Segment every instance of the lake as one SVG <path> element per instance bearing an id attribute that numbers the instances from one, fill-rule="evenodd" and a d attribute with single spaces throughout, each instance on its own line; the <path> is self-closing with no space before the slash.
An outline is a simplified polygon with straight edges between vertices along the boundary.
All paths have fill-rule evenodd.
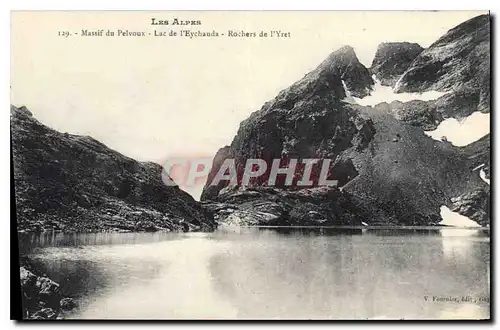
<path id="1" fill-rule="evenodd" d="M 24 234 L 20 236 L 20 253 L 29 256 L 36 267 L 60 284 L 64 294 L 78 300 L 79 306 L 68 318 L 87 319 L 392 319 L 489 318 L 490 274 L 490 233 L 481 229 L 363 229 L 222 228 L 213 233 L 113 233 L 67 234 L 58 233 Z"/>

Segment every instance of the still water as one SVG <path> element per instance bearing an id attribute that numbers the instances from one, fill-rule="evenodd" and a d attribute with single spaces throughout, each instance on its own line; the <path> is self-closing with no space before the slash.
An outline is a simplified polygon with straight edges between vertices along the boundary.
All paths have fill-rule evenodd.
<path id="1" fill-rule="evenodd" d="M 77 299 L 80 306 L 67 318 L 86 319 L 256 319 L 392 319 L 489 318 L 490 260 L 490 233 L 475 229 L 392 230 L 307 230 L 247 228 L 223 229 L 211 233 L 122 233 L 25 235 L 20 238 L 21 252 L 29 256 L 36 267 L 60 284 L 65 295 Z"/>

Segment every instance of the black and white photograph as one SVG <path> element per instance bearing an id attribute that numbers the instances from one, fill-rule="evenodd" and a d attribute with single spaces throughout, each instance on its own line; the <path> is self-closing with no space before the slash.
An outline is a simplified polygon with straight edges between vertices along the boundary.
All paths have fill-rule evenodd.
<path id="1" fill-rule="evenodd" d="M 486 11 L 18 11 L 11 11 L 10 92 L 11 230 L 16 253 L 11 278 L 11 294 L 19 300 L 20 320 L 490 320 L 491 266 L 490 138 L 492 17 Z"/>

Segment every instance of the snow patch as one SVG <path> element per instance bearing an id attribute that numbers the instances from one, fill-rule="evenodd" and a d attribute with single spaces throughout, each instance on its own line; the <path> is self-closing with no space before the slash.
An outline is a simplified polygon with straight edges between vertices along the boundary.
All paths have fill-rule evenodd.
<path id="1" fill-rule="evenodd" d="M 342 84 L 345 92 L 346 97 L 341 101 L 343 101 L 350 104 L 356 104 L 356 102 L 352 96 L 351 92 L 348 89 L 346 84 L 344 80 L 342 80 Z"/>
<path id="2" fill-rule="evenodd" d="M 443 137 L 454 145 L 459 147 L 467 145 L 476 141 L 490 133 L 490 113 L 483 113 L 476 111 L 467 117 L 461 120 L 460 121 L 454 118 L 449 118 L 441 122 L 435 130 L 431 131 L 424 131 L 425 134 L 435 140 L 441 141 Z"/>
<path id="3" fill-rule="evenodd" d="M 440 214 L 443 220 L 438 224 L 456 227 L 481 227 L 478 223 L 456 212 L 452 212 L 449 208 L 445 206 L 441 206 L 440 210 Z"/>
<path id="4" fill-rule="evenodd" d="M 367 96 L 363 98 L 351 98 L 358 104 L 364 106 L 372 106 L 384 102 L 390 103 L 394 101 L 408 102 L 414 100 L 420 100 L 425 101 L 434 100 L 446 94 L 445 92 L 431 91 L 426 92 L 422 93 L 395 93 L 393 88 L 389 86 L 383 86 L 374 74 L 372 77 L 375 82 L 372 92 Z"/>

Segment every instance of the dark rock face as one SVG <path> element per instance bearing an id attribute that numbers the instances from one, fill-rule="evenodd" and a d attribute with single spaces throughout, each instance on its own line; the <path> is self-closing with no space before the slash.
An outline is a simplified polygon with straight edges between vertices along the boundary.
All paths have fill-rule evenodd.
<path id="1" fill-rule="evenodd" d="M 389 43 L 383 43 L 378 46 L 376 53 L 371 66 L 370 71 L 377 76 L 382 85 L 390 86 L 394 86 L 395 83 L 415 59 L 424 49 L 418 43 L 400 42 L 391 42 Z"/>
<path id="2" fill-rule="evenodd" d="M 428 48 L 421 52 L 397 82 L 395 88 L 396 92 L 422 92 L 431 90 L 446 91 L 451 92 L 438 101 L 451 109 L 447 110 L 449 117 L 464 117 L 475 111 L 490 112 L 490 15 L 482 15 L 471 19 L 450 30 Z"/>
<path id="3" fill-rule="evenodd" d="M 142 163 L 124 156 L 89 137 L 57 132 L 38 122 L 25 107 L 18 108 L 11 106 L 11 127 L 16 206 L 18 225 L 18 230 L 27 231 L 57 230 L 70 231 L 128 230 L 137 231 L 166 230 L 185 230 L 186 226 L 191 230 L 214 230 L 214 223 L 212 219 L 192 197 L 178 188 L 164 185 L 161 178 L 162 166 L 152 163 Z"/>
<path id="4" fill-rule="evenodd" d="M 20 268 L 20 276 L 22 295 L 23 317 L 25 319 L 55 319 L 62 315 L 62 313 L 73 309 L 78 306 L 72 298 L 63 298 L 59 288 L 59 284 L 44 276 L 38 276 L 24 266 Z"/>

